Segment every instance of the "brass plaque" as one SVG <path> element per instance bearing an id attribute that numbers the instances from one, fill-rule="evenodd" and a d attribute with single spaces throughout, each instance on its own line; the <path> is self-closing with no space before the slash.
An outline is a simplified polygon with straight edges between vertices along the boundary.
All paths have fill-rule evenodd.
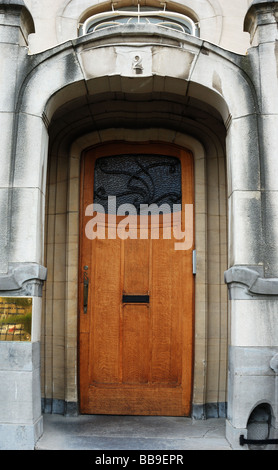
<path id="1" fill-rule="evenodd" d="M 23 341 L 27 342 L 31 340 L 32 312 L 32 298 L 10 297 L 0 297 L 0 341 Z"/>

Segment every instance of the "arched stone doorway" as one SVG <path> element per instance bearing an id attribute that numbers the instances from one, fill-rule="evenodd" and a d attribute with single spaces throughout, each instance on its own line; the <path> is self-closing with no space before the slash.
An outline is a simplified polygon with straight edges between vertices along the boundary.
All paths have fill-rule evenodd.
<path id="1" fill-rule="evenodd" d="M 199 259 L 198 274 L 203 273 L 202 289 L 196 289 L 196 304 L 200 299 L 205 310 L 196 309 L 195 352 L 193 407 L 195 415 L 204 416 L 208 410 L 219 416 L 222 401 L 220 363 L 212 353 L 224 341 L 220 331 L 226 331 L 226 313 L 216 316 L 215 292 L 223 282 L 213 283 L 218 273 L 213 263 L 222 259 L 219 253 L 228 253 L 228 270 L 225 275 L 230 295 L 231 343 L 229 351 L 229 368 L 227 438 L 237 446 L 239 433 L 245 433 L 250 414 L 258 404 L 267 404 L 274 414 L 273 424 L 277 429 L 276 374 L 277 333 L 274 327 L 277 289 L 276 159 L 276 141 L 277 101 L 273 98 L 276 85 L 275 44 L 277 28 L 276 2 L 252 2 L 243 26 L 251 35 L 251 48 L 247 55 L 235 54 L 198 38 L 160 30 L 151 25 L 143 30 L 137 24 L 122 31 L 107 31 L 74 39 L 32 56 L 25 48 L 28 34 L 34 31 L 33 21 L 23 1 L 3 3 L 4 48 L 9 36 L 14 54 L 4 54 L 4 89 L 11 92 L 2 94 L 1 122 L 5 131 L 2 149 L 4 171 L 1 178 L 1 295 L 32 296 L 32 333 L 29 344 L 0 344 L 4 365 L 3 375 L 17 379 L 2 388 L 5 406 L 1 416 L 3 440 L 9 427 L 16 436 L 23 422 L 29 434 L 31 447 L 42 431 L 39 371 L 40 357 L 41 289 L 46 277 L 44 246 L 47 240 L 47 253 L 51 255 L 49 289 L 44 298 L 47 308 L 45 319 L 43 377 L 45 401 L 50 410 L 76 409 L 78 401 L 75 364 L 76 350 L 75 326 L 76 316 L 67 315 L 75 301 L 69 293 L 74 277 L 77 236 L 73 229 L 78 212 L 73 204 L 79 179 L 76 169 L 81 151 L 96 142 L 108 142 L 121 129 L 123 139 L 152 139 L 155 134 L 159 142 L 168 141 L 192 149 L 197 170 L 201 168 L 207 185 L 200 185 L 200 199 L 206 203 L 196 218 L 196 227 L 203 220 L 205 229 L 199 231 L 201 248 L 205 246 L 204 256 Z M 228 210 L 228 250 L 219 229 L 222 215 L 223 187 L 227 188 Z M 44 233 L 47 171 L 49 175 L 47 216 L 49 236 Z M 227 185 L 222 186 L 225 148 L 227 156 Z M 18 393 L 18 382 L 29 390 L 23 397 Z M 133 66 L 138 57 L 142 60 L 139 75 Z M 67 14 L 77 2 L 67 2 Z M 14 395 L 19 400 L 14 412 Z M 218 12 L 218 2 L 214 1 L 214 11 Z M 76 32 L 76 20 L 70 23 Z M 69 175 L 78 180 L 75 186 Z M 49 141 L 51 162 L 49 166 Z M 217 15 L 208 15 L 215 20 Z"/>
<path id="2" fill-rule="evenodd" d="M 196 289 L 196 305 L 200 301 L 200 309 L 196 308 L 195 351 L 193 403 L 194 416 L 225 416 L 227 351 L 227 295 L 223 280 L 225 267 L 260 264 L 262 244 L 258 242 L 261 231 L 261 199 L 259 187 L 259 170 L 245 174 L 244 169 L 249 168 L 250 149 L 252 149 L 252 168 L 259 168 L 256 95 L 251 79 L 241 66 L 243 59 L 197 39 L 166 32 L 158 34 L 151 27 L 144 36 L 145 45 L 134 46 L 135 28 L 123 37 L 110 32 L 69 42 L 34 57 L 22 83 L 17 101 L 14 128 L 15 136 L 11 176 L 13 188 L 9 196 L 12 230 L 8 238 L 8 249 L 11 277 L 14 269 L 21 269 L 25 274 L 30 263 L 45 264 L 43 245 L 47 239 L 47 253 L 53 261 L 49 263 L 48 290 L 44 297 L 48 312 L 43 319 L 46 334 L 42 338 L 44 358 L 42 364 L 45 411 L 76 410 L 78 402 L 77 374 L 76 369 L 77 340 L 75 333 L 77 315 L 66 316 L 77 300 L 71 298 L 70 279 L 77 283 L 74 261 L 70 264 L 78 251 L 77 233 L 71 238 L 68 228 L 78 216 L 78 211 L 68 209 L 76 198 L 79 178 L 76 173 L 81 151 L 93 144 L 119 138 L 133 141 L 167 141 L 191 149 L 196 163 L 195 182 L 199 180 L 199 173 L 205 182 L 195 193 L 200 202 L 196 224 L 200 226 L 197 265 L 201 289 Z M 144 53 L 144 62 L 147 66 L 142 76 L 133 76 L 132 62 L 139 46 Z M 47 206 L 48 234 L 46 238 L 43 230 L 44 210 Z M 227 249 L 227 213 L 226 205 L 227 197 L 229 204 L 229 244 Z M 40 298 L 36 310 L 36 332 L 40 323 Z M 225 148 L 227 148 L 227 186 L 225 180 Z M 247 131 L 255 136 L 252 141 L 244 139 Z M 46 175 L 47 171 L 49 184 L 46 206 Z M 26 231 L 23 250 L 20 233 Z M 67 184 L 73 174 L 77 185 Z M 110 44 L 118 41 L 117 49 Z M 67 248 L 72 241 L 71 252 Z"/>
<path id="3" fill-rule="evenodd" d="M 197 260 L 194 333 L 194 356 L 192 392 L 192 412 L 195 417 L 214 416 L 226 416 L 228 318 L 227 313 L 227 291 L 222 274 L 227 267 L 227 198 L 225 144 L 226 131 L 220 114 L 209 105 L 196 99 L 159 91 L 159 87 L 151 93 L 123 93 L 119 90 L 112 93 L 108 89 L 82 99 L 69 100 L 54 113 L 49 129 L 50 141 L 46 227 L 46 264 L 48 268 L 48 280 L 45 287 L 45 294 L 42 343 L 43 371 L 42 377 L 45 412 L 77 412 L 79 396 L 77 381 L 78 347 L 78 288 L 79 206 L 80 159 L 83 150 L 91 146 L 111 141 L 128 142 L 165 142 L 188 148 L 194 155 L 196 241 Z M 173 79 L 172 86 L 179 83 Z"/>

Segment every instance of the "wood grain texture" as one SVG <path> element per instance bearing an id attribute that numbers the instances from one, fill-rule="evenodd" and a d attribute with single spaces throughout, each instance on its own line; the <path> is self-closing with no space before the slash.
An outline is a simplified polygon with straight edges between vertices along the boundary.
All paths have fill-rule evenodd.
<path id="1" fill-rule="evenodd" d="M 103 239 L 89 240 L 85 235 L 85 226 L 90 218 L 84 216 L 86 207 L 93 202 L 93 179 L 95 161 L 98 157 L 139 152 L 174 156 L 180 158 L 182 171 L 182 196 L 183 204 L 193 204 L 193 159 L 190 152 L 175 146 L 156 144 L 110 144 L 90 149 L 83 155 L 80 232 L 79 315 L 79 370 L 80 404 L 81 412 L 91 414 L 115 414 L 185 416 L 190 414 L 192 385 L 194 288 L 194 278 L 192 274 L 192 249 L 181 251 L 175 250 L 175 241 L 173 236 L 168 239 L 162 239 L 162 228 L 159 229 L 159 238 L 154 240 L 150 236 L 150 228 L 145 228 L 145 239 Z M 150 294 L 150 304 L 122 304 L 122 294 Z M 88 313 L 84 315 L 83 304 L 83 276 L 85 264 L 90 279 Z M 140 226 L 127 227 L 139 236 Z M 107 225 L 104 221 L 105 230 L 107 236 Z M 115 218 L 116 224 L 120 221 Z"/>

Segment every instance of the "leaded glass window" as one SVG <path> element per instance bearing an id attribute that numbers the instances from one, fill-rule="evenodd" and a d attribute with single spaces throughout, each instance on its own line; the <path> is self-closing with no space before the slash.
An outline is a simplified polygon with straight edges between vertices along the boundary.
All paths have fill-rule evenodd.
<path id="1" fill-rule="evenodd" d="M 80 37 L 81 35 L 109 28 L 114 28 L 121 27 L 132 24 L 147 25 L 155 25 L 164 28 L 175 30 L 184 33 L 199 36 L 199 24 L 190 17 L 177 12 L 167 10 L 165 3 L 164 8 L 160 8 L 141 6 L 138 3 L 137 7 L 133 6 L 121 8 L 115 11 L 112 4 L 112 11 L 105 11 L 94 15 L 88 18 L 84 23 L 80 25 L 79 33 Z"/>
<path id="2" fill-rule="evenodd" d="M 117 210 L 123 204 L 130 204 L 134 206 L 138 214 L 140 213 L 140 206 L 155 204 L 159 207 L 163 204 L 168 204 L 172 212 L 174 204 L 181 204 L 181 164 L 179 159 L 175 157 L 156 155 L 151 154 L 147 155 L 129 154 L 105 157 L 98 158 L 95 163 L 94 180 L 94 203 L 99 204 L 103 207 L 106 213 L 108 213 L 108 197 L 112 196 L 116 197 L 116 206 Z"/>

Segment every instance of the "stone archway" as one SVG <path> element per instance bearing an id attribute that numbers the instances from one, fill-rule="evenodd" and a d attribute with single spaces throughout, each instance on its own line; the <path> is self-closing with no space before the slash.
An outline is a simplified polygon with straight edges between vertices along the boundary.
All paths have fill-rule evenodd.
<path id="1" fill-rule="evenodd" d="M 226 410 L 227 326 L 227 294 L 222 274 L 227 265 L 227 250 L 226 171 L 224 141 L 226 131 L 219 114 L 207 105 L 203 105 L 198 100 L 183 98 L 170 93 L 128 94 L 118 93 L 118 100 L 107 90 L 101 94 L 85 99 L 75 99 L 61 107 L 54 113 L 50 127 L 50 141 L 48 219 L 48 238 L 46 242 L 47 263 L 49 276 L 46 286 L 44 327 L 47 332 L 47 318 L 52 318 L 54 323 L 43 341 L 45 354 L 55 346 L 57 350 L 50 367 L 45 363 L 43 377 L 46 411 L 73 410 L 78 406 L 78 389 L 76 385 L 77 331 L 72 325 L 77 325 L 77 299 L 79 195 L 79 162 L 82 151 L 92 145 L 116 140 L 124 142 L 157 141 L 173 143 L 188 148 L 193 152 L 195 161 L 196 231 L 197 266 L 196 285 L 196 318 L 195 331 L 197 340 L 195 350 L 193 413 L 195 417 L 212 416 L 225 416 Z M 69 325 L 62 336 L 55 332 L 55 323 L 60 321 L 63 314 L 62 324 Z M 63 251 L 59 258 L 54 243 L 58 236 Z M 52 291 L 58 289 L 58 284 L 63 293 L 58 300 L 53 297 Z M 54 345 L 60 341 L 67 346 L 65 350 Z M 55 382 L 56 395 L 52 394 L 52 381 Z M 97 128 L 92 132 L 87 131 L 93 126 Z M 54 320 L 59 310 L 59 320 Z"/>
<path id="2" fill-rule="evenodd" d="M 147 115 L 149 128 L 167 129 L 173 142 L 179 134 L 189 136 L 203 146 L 211 169 L 217 167 L 217 179 L 211 171 L 209 184 L 211 195 L 217 194 L 217 201 L 210 199 L 211 216 L 217 206 L 217 213 L 207 226 L 212 240 L 217 240 L 217 253 L 205 251 L 213 264 L 217 256 L 218 271 L 209 270 L 209 275 L 218 275 L 217 282 L 211 281 L 211 291 L 205 280 L 202 299 L 214 299 L 216 289 L 218 297 L 224 296 L 222 274 L 226 267 L 219 260 L 226 255 L 226 236 L 223 250 L 219 230 L 214 234 L 215 221 L 220 225 L 226 186 L 220 184 L 225 178 L 224 154 L 227 144 L 228 186 L 227 192 L 230 211 L 228 265 L 255 265 L 260 262 L 262 245 L 257 242 L 257 235 L 261 230 L 261 205 L 258 178 L 254 180 L 252 172 L 247 180 L 243 168 L 248 167 L 251 142 L 245 139 L 246 131 L 253 133 L 252 148 L 252 164 L 259 169 L 259 155 L 256 113 L 257 105 L 253 84 L 242 67 L 243 58 L 195 38 L 165 33 L 159 35 L 153 26 L 142 34 L 134 28 L 123 37 L 109 31 L 91 38 L 85 37 L 61 45 L 34 57 L 23 78 L 17 100 L 11 176 L 13 189 L 10 193 L 12 231 L 8 239 L 11 271 L 16 263 L 26 270 L 31 262 L 42 266 L 44 241 L 43 224 L 45 203 L 46 171 L 50 172 L 50 178 L 64 178 L 63 167 L 49 167 L 47 155 L 49 150 L 54 162 L 68 160 L 68 149 L 77 139 L 93 130 L 100 139 L 111 140 L 111 129 L 115 136 L 115 116 L 119 117 L 121 110 L 114 109 L 120 102 L 126 105 L 120 126 L 132 133 L 145 127 L 142 103 L 151 102 L 153 107 Z M 71 388 L 74 379 L 67 380 L 74 364 L 69 355 L 64 358 L 65 344 L 64 334 L 65 324 L 63 314 L 55 325 L 57 337 L 52 337 L 51 350 L 55 340 L 60 353 L 55 358 L 57 369 L 45 369 L 45 375 L 51 378 L 48 386 L 50 408 L 53 403 L 53 381 L 63 371 L 66 387 L 58 391 L 57 408 L 64 407 L 64 403 L 78 403 L 72 399 L 77 388 Z M 197 415 L 205 416 L 206 403 L 215 415 L 224 414 L 220 407 L 225 407 L 226 393 L 204 374 L 203 356 L 197 359 L 201 365 L 195 391 Z M 225 369 L 227 351 L 220 334 L 216 340 L 208 318 L 201 311 L 202 320 L 203 350 L 207 359 L 210 354 L 211 377 L 215 377 L 218 384 L 226 381 L 226 375 L 220 367 L 221 361 L 213 359 L 213 352 L 218 349 L 218 358 L 225 356 Z M 144 50 L 147 67 L 144 76 L 134 77 L 124 58 L 131 59 L 138 50 Z M 67 211 L 53 214 L 55 242 L 68 237 L 63 228 L 59 233 L 59 221 L 69 220 Z M 221 312 L 212 302 L 213 313 L 217 312 L 218 332 L 222 329 Z M 74 126 L 70 115 L 75 116 L 74 103 L 81 111 Z M 109 59 L 100 67 L 93 59 L 102 57 Z M 113 108 L 103 113 L 102 106 L 104 102 Z M 67 204 L 69 200 L 56 198 L 58 205 Z M 64 309 L 65 298 L 55 298 Z M 22 247 L 22 230 L 28 234 Z M 54 325 L 50 314 L 45 321 L 50 321 L 51 331 Z M 40 311 L 38 307 L 35 318 L 40 322 Z M 58 297 L 58 283 L 52 283 Z M 53 294 L 47 299 L 53 308 Z M 127 118 L 131 107 L 133 115 L 131 120 Z M 203 237 L 203 243 L 207 244 L 207 231 Z M 241 223 L 247 215 L 249 224 Z M 62 263 L 67 259 L 63 250 Z M 133 45 L 138 35 L 140 43 Z M 60 194 L 66 194 L 59 185 Z M 207 331 L 212 335 L 208 342 Z M 215 180 L 218 188 L 215 192 Z M 116 48 L 111 44 L 118 43 Z"/>
<path id="3" fill-rule="evenodd" d="M 1 180 L 1 235 L 3 242 L 0 247 L 1 295 L 23 297 L 28 293 L 33 299 L 33 334 L 29 344 L 0 344 L 4 359 L 9 358 L 0 372 L 5 376 L 15 374 L 16 380 L 2 389 L 5 405 L 1 415 L 1 431 L 5 442 L 8 428 L 15 436 L 23 426 L 28 435 L 26 445 L 23 434 L 20 445 L 32 446 L 42 431 L 39 385 L 41 298 L 41 288 L 46 276 L 44 261 L 44 213 L 46 205 L 46 176 L 49 171 L 49 193 L 55 193 L 55 212 L 51 214 L 54 230 L 53 250 L 59 243 L 65 248 L 68 233 L 65 228 L 76 211 L 68 211 L 70 204 L 68 188 L 68 150 L 91 131 L 104 142 L 119 130 L 114 124 L 121 110 L 114 108 L 120 103 L 127 105 L 121 118 L 121 128 L 130 135 L 136 130 L 145 130 L 142 103 L 152 102 L 147 121 L 148 127 L 173 142 L 181 137 L 195 139 L 195 156 L 199 152 L 201 144 L 206 159 L 197 163 L 207 175 L 207 185 L 200 201 L 206 201 L 200 218 L 207 223 L 202 242 L 208 249 L 210 236 L 218 252 L 206 250 L 204 259 L 206 264 L 202 271 L 207 277 L 215 272 L 207 268 L 223 251 L 220 232 L 214 233 L 215 221 L 220 222 L 223 208 L 224 180 L 224 163 L 225 146 L 227 157 L 228 244 L 228 271 L 224 274 L 230 292 L 231 332 L 229 398 L 227 436 L 237 447 L 239 433 L 246 431 L 248 418 L 256 403 L 269 404 L 276 415 L 276 369 L 273 364 L 277 351 L 277 329 L 274 329 L 277 298 L 277 226 L 275 222 L 277 182 L 275 176 L 277 139 L 274 131 L 277 119 L 277 101 L 273 92 L 277 87 L 275 66 L 277 53 L 274 46 L 277 30 L 277 3 L 253 1 L 245 19 L 245 29 L 251 33 L 251 51 L 245 56 L 232 53 L 200 39 L 162 31 L 151 25 L 143 30 L 136 26 L 126 29 L 124 34 L 109 30 L 69 41 L 39 54 L 31 55 L 24 49 L 29 33 L 33 31 L 33 21 L 23 1 L 3 2 L 3 30 L 6 38 L 11 37 L 10 54 L 3 53 L 5 93 L 1 95 L 1 120 L 5 134 L 1 150 L 5 167 Z M 62 369 L 65 386 L 58 390 L 58 399 L 64 404 L 76 403 L 74 381 L 74 349 L 66 351 L 65 333 L 70 334 L 74 318 L 65 318 L 65 300 L 70 305 L 70 296 L 61 298 L 60 286 L 50 278 L 52 289 L 50 297 L 45 297 L 56 310 L 63 312 L 54 326 L 53 308 L 45 320 L 45 326 L 57 334 L 45 348 L 57 346 L 57 369 L 44 369 L 52 408 L 55 388 L 54 381 Z M 200 365 L 222 342 L 213 336 L 215 324 L 222 330 L 222 315 L 207 315 L 209 299 L 214 299 L 215 291 L 206 283 L 201 296 L 206 313 L 200 310 L 201 321 L 199 332 L 203 341 L 202 357 L 195 356 Z M 217 404 L 221 403 L 219 389 L 209 377 L 215 376 L 219 385 L 221 381 L 219 363 L 211 358 L 197 370 L 194 395 L 203 417 L 205 404 L 217 395 Z M 143 53 L 144 72 L 138 78 L 130 65 L 139 51 Z M 18 398 L 18 384 L 23 385 L 26 392 L 15 412 L 11 389 Z M 74 126 L 69 115 L 75 111 L 73 100 L 86 114 L 79 113 L 77 122 Z M 64 279 L 72 277 L 67 263 L 67 270 L 60 273 L 64 291 L 70 288 Z M 63 269 L 71 254 L 62 248 L 60 262 Z M 114 105 L 103 113 L 100 104 Z M 127 119 L 132 100 L 132 119 Z M 159 107 L 159 103 L 166 107 L 166 113 Z M 79 161 L 75 158 L 73 168 Z M 211 313 L 216 313 L 214 304 Z M 51 360 L 47 355 L 47 366 Z"/>

